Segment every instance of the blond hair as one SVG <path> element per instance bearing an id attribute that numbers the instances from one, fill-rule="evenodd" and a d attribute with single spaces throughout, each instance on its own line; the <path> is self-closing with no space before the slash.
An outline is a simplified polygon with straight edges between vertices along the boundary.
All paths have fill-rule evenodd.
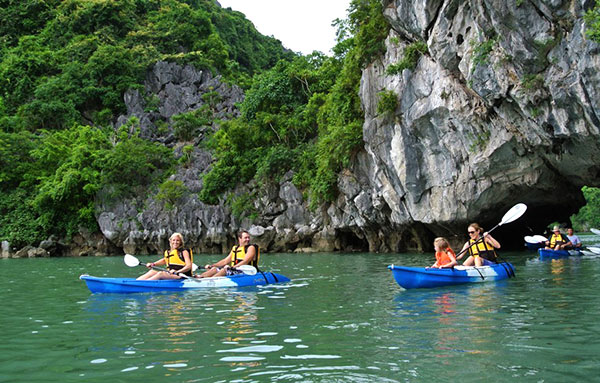
<path id="1" fill-rule="evenodd" d="M 443 237 L 436 237 L 434 241 L 434 248 L 436 245 L 441 249 L 447 249 L 450 247 L 449 243 L 447 239 Z"/>
<path id="2" fill-rule="evenodd" d="M 182 234 L 175 232 L 169 237 L 169 241 L 176 237 L 180 237 L 179 238 L 181 242 L 181 246 L 185 245 L 184 244 L 184 240 Z"/>

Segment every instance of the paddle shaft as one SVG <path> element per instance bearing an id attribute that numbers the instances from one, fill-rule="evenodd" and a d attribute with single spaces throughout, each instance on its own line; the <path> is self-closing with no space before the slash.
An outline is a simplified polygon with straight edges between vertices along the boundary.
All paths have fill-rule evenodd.
<path id="1" fill-rule="evenodd" d="M 161 271 L 165 272 L 170 273 L 168 269 L 156 266 L 151 266 L 152 269 Z M 196 279 L 185 274 L 181 273 L 177 273 L 177 275 L 187 279 L 193 280 L 197 280 Z M 146 265 L 140 263 L 139 266 L 147 267 L 146 266 Z"/>

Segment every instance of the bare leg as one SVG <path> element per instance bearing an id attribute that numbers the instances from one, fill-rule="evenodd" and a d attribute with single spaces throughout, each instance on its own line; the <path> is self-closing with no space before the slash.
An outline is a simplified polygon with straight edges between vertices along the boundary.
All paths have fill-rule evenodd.
<path id="1" fill-rule="evenodd" d="M 205 278 L 212 277 L 220 271 L 216 268 L 212 268 L 199 275 L 199 278 Z"/>
<path id="2" fill-rule="evenodd" d="M 157 280 L 176 279 L 181 279 L 181 277 L 172 274 L 167 272 L 162 271 L 158 273 L 150 278 L 148 279 L 151 280 Z"/>
<path id="3" fill-rule="evenodd" d="M 479 267 L 483 265 L 483 261 L 481 257 L 479 256 L 475 258 L 474 257 L 474 262 L 475 266 Z"/>
<path id="4" fill-rule="evenodd" d="M 142 275 L 137 278 L 137 280 L 145 280 L 149 279 L 159 272 L 155 270 L 149 270 L 149 271 Z"/>
<path id="5" fill-rule="evenodd" d="M 214 276 L 214 277 L 218 277 L 225 276 L 227 272 L 227 269 L 225 268 L 223 268 L 217 272 Z"/>
<path id="6" fill-rule="evenodd" d="M 472 266 L 474 264 L 474 260 L 473 256 L 470 256 L 463 262 L 463 266 Z"/>

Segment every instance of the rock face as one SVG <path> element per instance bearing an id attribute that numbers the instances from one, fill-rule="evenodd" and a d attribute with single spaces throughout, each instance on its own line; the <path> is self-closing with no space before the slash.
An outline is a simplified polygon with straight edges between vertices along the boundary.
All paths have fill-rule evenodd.
<path id="1" fill-rule="evenodd" d="M 580 189 L 585 185 L 597 185 L 600 166 L 599 114 L 600 110 L 598 45 L 585 39 L 585 31 L 582 16 L 592 2 L 564 1 L 428 1 L 422 2 L 386 1 L 385 14 L 392 26 L 385 56 L 364 70 L 361 86 L 361 96 L 365 113 L 364 135 L 365 145 L 364 164 L 357 163 L 352 171 L 360 186 L 350 188 L 370 194 L 371 199 L 386 207 L 376 210 L 389 212 L 379 224 L 386 222 L 393 227 L 425 226 L 428 231 L 449 236 L 463 232 L 469 221 L 480 221 L 488 228 L 500 221 L 502 214 L 516 202 L 526 202 L 530 209 L 520 224 L 541 229 L 551 221 L 566 219 L 584 203 Z M 428 52 L 419 59 L 416 67 L 394 75 L 386 75 L 386 69 L 403 58 L 408 46 L 419 41 L 427 42 Z M 377 113 L 378 94 L 386 89 L 397 94 L 398 105 L 395 111 L 381 115 Z M 371 214 L 371 209 L 360 209 L 353 192 L 345 191 L 345 207 L 357 209 L 360 216 Z M 369 240 L 370 249 L 394 250 L 395 238 L 390 241 L 385 235 L 383 241 Z"/>
<path id="2" fill-rule="evenodd" d="M 299 190 L 291 183 L 291 173 L 278 184 L 266 187 L 254 203 L 257 219 L 238 218 L 223 204 L 208 207 L 196 198 L 202 187 L 201 174 L 209 168 L 212 157 L 196 145 L 190 163 L 171 178 L 182 181 L 186 189 L 183 197 L 170 209 L 150 195 L 137 199 L 99 204 L 97 217 L 102 233 L 109 244 L 102 247 L 108 252 L 115 248 L 134 253 L 154 253 L 167 246 L 167 238 L 174 230 L 182 233 L 188 245 L 198 252 L 225 252 L 234 242 L 237 229 L 244 226 L 265 251 L 350 251 L 392 252 L 408 250 L 430 250 L 433 237 L 444 235 L 457 245 L 467 237 L 464 232 L 468 223 L 475 221 L 490 229 L 518 201 L 529 205 L 526 215 L 508 229 L 497 229 L 502 243 L 521 242 L 523 235 L 538 233 L 551 221 L 564 221 L 585 203 L 580 190 L 583 185 L 598 186 L 600 178 L 600 59 L 598 45 L 586 39 L 583 15 L 594 1 L 529 0 L 525 1 L 475 0 L 384 1 L 385 15 L 392 27 L 386 42 L 387 53 L 364 70 L 360 90 L 364 113 L 364 148 L 338 177 L 339 197 L 335 202 L 310 212 Z M 159 63 L 148 75 L 145 94 L 133 90 L 124 96 L 129 113 L 118 120 L 121 125 L 131 116 L 139 118 L 143 136 L 172 146 L 180 153 L 170 128 L 173 115 L 203 107 L 207 92 L 217 92 L 219 101 L 213 108 L 220 117 L 237 117 L 236 103 L 244 99 L 241 89 L 223 84 L 211 74 L 170 63 Z M 428 48 L 414 66 L 390 75 L 387 70 L 403 59 L 408 46 L 423 41 Z M 378 113 L 377 105 L 383 91 L 397 95 L 397 109 Z M 255 184 L 238 188 L 238 196 L 254 189 Z M 160 122 L 170 127 L 167 133 L 159 131 Z M 148 99 L 157 101 L 150 109 Z"/>

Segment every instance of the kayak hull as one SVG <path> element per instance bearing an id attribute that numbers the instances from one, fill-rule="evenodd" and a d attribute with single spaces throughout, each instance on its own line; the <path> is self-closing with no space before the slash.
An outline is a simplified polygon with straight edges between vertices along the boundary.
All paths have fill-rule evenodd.
<path id="1" fill-rule="evenodd" d="M 80 279 L 84 280 L 89 290 L 93 293 L 133 293 L 148 292 L 171 291 L 182 291 L 212 288 L 223 288 L 257 286 L 289 282 L 290 279 L 280 274 L 269 272 L 260 272 L 255 275 L 249 275 L 243 274 L 231 276 L 196 279 L 192 280 L 187 279 L 169 280 L 137 280 L 133 278 L 107 278 L 84 275 L 80 276 Z"/>
<path id="2" fill-rule="evenodd" d="M 444 286 L 473 283 L 477 283 L 501 280 L 515 276 L 515 270 L 513 265 L 506 262 L 485 266 L 478 267 L 470 266 L 457 266 L 453 268 L 438 269 L 436 268 L 412 267 L 390 265 L 388 268 L 392 271 L 394 278 L 399 285 L 405 289 L 422 288 L 432 288 Z"/>
<path id="3" fill-rule="evenodd" d="M 581 254 L 582 253 L 578 250 L 561 250 L 545 249 L 539 248 L 541 249 L 538 249 L 539 258 L 542 260 L 547 259 L 555 259 L 564 258 L 575 255 L 576 256 Z"/>

